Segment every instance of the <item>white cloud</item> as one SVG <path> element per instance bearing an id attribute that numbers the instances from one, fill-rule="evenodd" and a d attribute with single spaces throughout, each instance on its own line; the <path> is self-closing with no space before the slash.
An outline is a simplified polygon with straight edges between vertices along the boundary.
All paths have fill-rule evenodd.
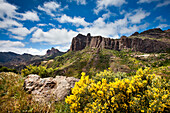
<path id="1" fill-rule="evenodd" d="M 132 12 L 129 17 L 129 18 L 132 24 L 133 23 L 141 23 L 141 20 L 150 15 L 150 13 L 148 12 L 146 12 L 141 9 L 134 10 L 135 14 L 133 16 Z"/>
<path id="2" fill-rule="evenodd" d="M 25 36 L 29 34 L 31 32 L 25 27 L 21 27 L 17 28 L 12 28 L 7 30 L 13 33 L 12 34 L 18 35 L 21 36 Z"/>
<path id="3" fill-rule="evenodd" d="M 156 27 L 159 28 L 165 28 L 170 26 L 170 25 L 166 24 L 160 24 Z"/>
<path id="4" fill-rule="evenodd" d="M 62 9 L 60 7 L 62 6 L 56 2 L 52 1 L 49 2 L 46 2 L 42 5 L 44 6 L 40 6 L 39 4 L 38 9 L 44 11 L 49 15 L 54 16 L 56 16 L 52 13 L 54 12 L 58 10 L 56 9 Z"/>
<path id="5" fill-rule="evenodd" d="M 157 1 L 160 1 L 158 0 L 140 0 L 136 3 L 140 4 L 143 3 L 149 3 Z"/>
<path id="6" fill-rule="evenodd" d="M 8 48 L 6 49 L 13 47 L 24 47 L 26 45 L 22 43 L 23 42 L 17 41 L 13 42 L 8 40 L 6 41 L 2 41 L 1 39 L 0 44 L 0 48 Z"/>
<path id="7" fill-rule="evenodd" d="M 166 22 L 166 19 L 162 19 L 164 18 L 161 16 L 157 16 L 159 17 L 156 17 L 155 21 Z"/>
<path id="8" fill-rule="evenodd" d="M 24 13 L 19 13 L 15 11 L 18 9 L 17 6 L 11 4 L 3 0 L 0 1 L 0 7 L 1 5 L 0 10 L 0 18 L 5 19 L 10 18 L 10 19 L 14 18 L 20 20 L 28 20 L 35 21 L 39 21 L 39 16 L 38 18 L 37 12 L 34 11 L 30 12 L 32 11 L 28 11 Z M 21 16 L 22 17 L 17 17 L 17 15 Z"/>
<path id="9" fill-rule="evenodd" d="M 157 4 L 156 8 L 162 7 L 165 6 L 170 5 L 170 0 L 165 0 L 161 3 Z"/>
<path id="10" fill-rule="evenodd" d="M 41 29 L 39 29 L 33 33 L 31 40 L 33 42 L 46 42 L 52 44 L 63 44 L 71 42 L 72 38 L 78 34 L 77 32 L 70 30 L 63 29 L 59 29 L 55 28 L 56 29 L 50 29 L 49 31 L 45 32 Z"/>
<path id="11" fill-rule="evenodd" d="M 27 12 L 20 14 L 22 16 L 22 18 L 20 18 L 20 20 L 31 20 L 31 21 L 39 21 L 40 19 L 39 19 L 39 16 L 37 15 L 37 12 L 33 11 L 32 13 L 31 11 L 27 11 Z M 19 18 L 18 19 L 19 19 Z"/>
<path id="12" fill-rule="evenodd" d="M 91 24 L 87 22 L 86 23 L 85 18 L 77 17 L 73 17 L 73 18 L 68 16 L 65 14 L 60 17 L 56 18 L 56 20 L 57 20 L 61 23 L 72 23 L 72 24 L 77 26 L 77 27 L 81 25 L 83 26 L 87 26 Z"/>
<path id="13" fill-rule="evenodd" d="M 49 24 L 50 26 L 55 27 L 56 27 L 54 24 L 50 23 Z"/>
<path id="14" fill-rule="evenodd" d="M 85 34 L 89 33 L 90 31 L 91 35 L 96 36 L 100 35 L 105 37 L 118 38 L 119 38 L 117 30 L 117 27 L 122 25 L 126 25 L 127 23 L 127 19 L 121 19 L 117 21 L 113 22 L 115 23 L 111 22 L 107 22 L 106 24 L 105 19 L 106 19 L 110 16 L 106 16 L 106 14 L 102 15 L 104 16 L 98 18 L 98 19 L 93 22 L 91 26 L 88 26 L 84 28 L 81 28 L 77 29 L 80 33 Z"/>
<path id="15" fill-rule="evenodd" d="M 125 34 L 130 35 L 135 32 L 139 30 L 140 29 L 144 29 L 149 25 L 147 23 L 142 25 L 136 26 L 138 25 L 133 25 L 129 27 L 122 27 L 120 30 L 120 34 Z"/>
<path id="16" fill-rule="evenodd" d="M 38 27 L 33 27 L 29 30 L 30 32 L 31 33 L 38 29 Z"/>
<path id="17" fill-rule="evenodd" d="M 25 48 L 25 44 L 19 41 L 11 41 L 7 40 L 9 41 L 4 41 L 0 40 L 0 49 L 1 47 L 0 51 L 3 52 L 11 52 L 9 51 L 14 52 L 19 54 L 28 53 L 34 55 L 45 55 L 45 54 L 47 50 L 48 49 L 40 49 L 40 50 L 33 48 Z"/>
<path id="18" fill-rule="evenodd" d="M 54 48 L 56 48 L 63 52 L 69 51 L 67 50 L 70 49 L 70 45 L 72 44 L 69 43 L 67 43 L 63 45 L 59 45 Z"/>
<path id="19" fill-rule="evenodd" d="M 13 35 L 11 35 L 11 38 L 18 39 L 18 40 L 23 40 L 25 36 L 26 36 L 36 30 L 36 29 L 39 29 L 37 27 L 33 27 L 29 30 L 26 27 L 11 28 L 7 30 L 10 31 Z M 14 35 L 14 36 L 13 36 Z"/>
<path id="20" fill-rule="evenodd" d="M 13 38 L 19 40 L 23 40 L 24 38 L 25 37 L 17 36 L 10 36 Z"/>
<path id="21" fill-rule="evenodd" d="M 4 19 L 6 15 L 9 19 L 9 17 L 14 17 L 16 14 L 17 7 L 14 5 L 10 4 L 3 0 L 1 0 L 0 3 L 0 18 L 3 18 Z"/>
<path id="22" fill-rule="evenodd" d="M 47 24 L 37 24 L 37 26 L 47 26 Z"/>
<path id="23" fill-rule="evenodd" d="M 126 13 L 124 16 L 124 18 L 116 20 L 113 22 L 109 22 L 105 20 L 109 18 L 109 13 L 105 14 L 101 17 L 100 17 L 94 21 L 91 25 L 87 26 L 86 27 L 77 29 L 77 31 L 83 34 L 86 34 L 90 32 L 92 36 L 100 35 L 105 37 L 118 38 L 122 35 L 128 35 L 133 33 L 141 29 L 145 29 L 148 25 L 147 23 L 142 24 L 141 20 L 148 16 L 151 13 L 148 13 L 142 10 L 141 8 L 130 13 Z M 140 25 L 135 25 L 138 24 Z"/>
<path id="24" fill-rule="evenodd" d="M 86 5 L 86 3 L 87 5 L 86 0 L 70 0 L 70 2 L 74 1 L 77 2 L 78 6 L 80 3 L 82 5 Z"/>
<path id="25" fill-rule="evenodd" d="M 55 25 L 51 23 L 47 24 L 39 23 L 41 24 L 37 24 L 37 26 L 50 26 L 55 27 Z"/>
<path id="26" fill-rule="evenodd" d="M 0 28 L 4 28 L 3 29 L 14 27 L 15 26 L 20 27 L 24 26 L 22 24 L 14 20 L 10 19 L 6 18 L 8 19 L 6 19 L 2 21 L 0 21 Z"/>
<path id="27" fill-rule="evenodd" d="M 97 3 L 97 6 L 94 10 L 94 11 L 97 15 L 101 10 L 105 9 L 110 6 L 120 7 L 121 6 L 124 4 L 126 4 L 128 3 L 124 0 L 97 0 L 96 5 Z"/>

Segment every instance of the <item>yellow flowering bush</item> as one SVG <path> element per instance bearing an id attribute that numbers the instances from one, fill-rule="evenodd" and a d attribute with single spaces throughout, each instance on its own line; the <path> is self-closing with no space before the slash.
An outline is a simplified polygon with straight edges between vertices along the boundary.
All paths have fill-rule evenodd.
<path id="1" fill-rule="evenodd" d="M 170 97 L 169 88 L 170 82 L 166 82 L 166 80 L 161 78 L 161 77 L 154 74 L 150 74 L 151 69 L 147 68 L 143 70 L 141 68 L 137 71 L 135 76 L 129 77 L 119 73 L 118 76 L 109 70 L 102 72 L 98 73 L 93 79 L 89 79 L 89 76 L 85 76 L 85 74 L 83 71 L 80 81 L 76 83 L 74 88 L 72 90 L 72 95 L 68 96 L 65 100 L 65 102 L 69 104 L 71 112 L 80 113 L 102 113 L 123 112 L 149 112 L 147 113 L 154 112 L 168 112 L 170 109 Z M 112 75 L 112 78 L 107 76 Z"/>

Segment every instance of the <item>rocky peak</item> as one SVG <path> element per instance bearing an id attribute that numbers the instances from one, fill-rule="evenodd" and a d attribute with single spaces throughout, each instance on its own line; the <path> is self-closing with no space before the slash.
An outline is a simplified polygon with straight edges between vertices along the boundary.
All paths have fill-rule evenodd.
<path id="1" fill-rule="evenodd" d="M 151 34 L 160 33 L 164 33 L 164 31 L 159 28 L 153 28 L 155 29 L 150 29 L 142 32 L 139 34 Z"/>
<path id="2" fill-rule="evenodd" d="M 89 33 L 88 32 L 87 37 L 91 37 L 91 34 Z"/>
<path id="3" fill-rule="evenodd" d="M 131 35 L 132 36 L 136 36 L 140 33 L 136 32 Z"/>
<path id="4" fill-rule="evenodd" d="M 59 50 L 54 48 L 53 46 L 50 51 L 50 49 L 48 50 L 47 50 L 46 54 L 47 56 L 51 56 L 55 54 L 61 52 Z"/>

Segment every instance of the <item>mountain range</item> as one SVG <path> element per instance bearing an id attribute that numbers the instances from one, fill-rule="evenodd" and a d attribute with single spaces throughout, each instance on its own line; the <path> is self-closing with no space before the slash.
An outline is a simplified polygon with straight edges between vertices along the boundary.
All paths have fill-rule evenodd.
<path id="1" fill-rule="evenodd" d="M 155 54 L 164 53 L 167 58 L 165 58 L 165 61 L 169 60 L 168 54 L 170 50 L 170 30 L 164 30 L 164 31 L 159 28 L 154 28 L 156 29 L 151 29 L 140 33 L 136 32 L 129 37 L 123 36 L 119 39 L 105 38 L 101 36 L 92 36 L 88 32 L 87 36 L 80 34 L 73 38 L 70 48 L 67 53 L 61 52 L 57 49 L 53 48 L 47 50 L 46 54 L 42 56 L 26 54 L 26 53 L 21 55 L 11 52 L 0 52 L 0 65 L 9 67 L 10 68 L 14 68 L 20 70 L 24 68 L 28 65 L 41 65 L 54 68 L 57 68 L 56 74 L 64 74 L 70 76 L 73 74 L 75 75 L 79 72 L 84 71 L 92 72 L 93 69 L 95 72 L 106 69 L 106 68 L 111 67 L 115 71 L 132 72 L 130 71 L 135 70 L 133 62 L 130 64 L 126 64 L 126 60 L 130 58 L 129 55 L 134 56 L 131 58 L 136 58 L 135 54 L 141 55 L 145 53 L 150 54 Z M 149 65 L 149 61 L 147 64 L 144 60 L 143 63 Z M 156 59 L 157 57 L 152 58 Z"/>
<path id="2" fill-rule="evenodd" d="M 37 55 L 33 55 L 25 53 L 21 55 L 13 52 L 0 52 L 0 65 L 5 66 L 10 68 L 14 68 L 18 70 L 20 70 L 26 67 L 26 66 L 31 64 L 32 65 L 40 65 L 41 61 L 49 59 L 52 59 L 56 57 L 57 56 L 63 55 L 66 52 L 62 52 L 57 49 L 56 49 L 52 47 L 51 49 L 47 50 L 46 54 L 41 56 Z"/>

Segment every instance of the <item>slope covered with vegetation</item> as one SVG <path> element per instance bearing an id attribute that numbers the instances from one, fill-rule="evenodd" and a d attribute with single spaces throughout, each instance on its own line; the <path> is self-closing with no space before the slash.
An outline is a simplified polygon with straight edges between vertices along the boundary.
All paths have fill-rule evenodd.
<path id="1" fill-rule="evenodd" d="M 50 76 L 62 75 L 67 76 L 73 76 L 79 78 L 81 77 L 81 72 L 86 72 L 90 77 L 90 78 L 97 73 L 106 69 L 110 67 L 110 69 L 114 72 L 124 72 L 128 74 L 129 75 L 134 75 L 137 69 L 141 68 L 150 67 L 153 69 L 158 70 L 158 69 L 162 72 L 158 72 L 163 76 L 168 76 L 169 74 L 170 73 L 166 71 L 170 68 L 170 60 L 169 53 L 161 53 L 153 54 L 155 53 L 147 54 L 139 52 L 134 52 L 125 50 L 123 51 L 119 51 L 104 49 L 101 50 L 93 48 L 87 48 L 80 51 L 71 51 L 61 56 L 59 56 L 54 59 L 46 61 L 42 61 L 40 66 L 38 67 L 35 66 L 33 67 L 30 66 L 25 69 L 22 71 L 25 76 L 31 73 L 38 74 L 37 70 L 42 70 L 38 72 L 44 73 L 42 72 L 46 73 L 45 77 Z M 53 72 L 51 74 L 47 73 L 49 72 Z M 44 70 L 44 69 L 48 69 L 49 70 Z"/>

